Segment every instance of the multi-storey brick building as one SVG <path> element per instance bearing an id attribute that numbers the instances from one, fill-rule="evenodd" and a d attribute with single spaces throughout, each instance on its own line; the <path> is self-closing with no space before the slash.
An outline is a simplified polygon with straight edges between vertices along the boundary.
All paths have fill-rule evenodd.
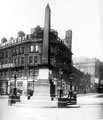
<path id="1" fill-rule="evenodd" d="M 14 82 L 14 74 L 16 74 L 17 78 L 17 87 L 20 89 L 24 89 L 26 88 L 22 85 L 28 83 L 25 83 L 25 79 L 30 78 L 27 80 L 31 82 L 28 82 L 29 86 L 31 86 L 30 84 L 33 80 L 32 81 L 34 73 L 37 77 L 38 73 L 38 67 L 41 63 L 41 57 L 42 51 L 41 53 L 43 37 L 42 29 L 41 32 L 38 37 L 37 33 L 38 35 L 38 32 L 35 32 L 35 34 L 28 35 L 24 37 L 24 36 L 20 38 L 12 39 L 14 40 L 5 43 L 1 43 L 0 52 L 0 76 L 1 86 L 5 86 L 7 88 L 8 85 L 12 86 Z M 3 89 L 5 94 L 6 91 L 7 93 L 7 90 L 5 89 Z M 24 87 L 21 87 L 22 86 Z"/>
<path id="2" fill-rule="evenodd" d="M 99 69 L 101 65 L 102 64 L 103 64 L 102 62 L 95 58 L 89 58 L 83 57 L 79 57 L 77 58 L 73 58 L 73 66 L 79 70 L 86 74 L 90 74 L 91 76 L 91 80 L 90 85 L 91 83 L 91 89 L 92 91 L 96 91 L 97 89 L 98 83 L 99 85 L 99 80 L 100 76 Z"/>
<path id="3" fill-rule="evenodd" d="M 53 94 L 57 94 L 58 96 L 58 90 L 63 89 L 65 95 L 68 91 L 68 86 L 70 86 L 70 83 L 73 82 L 72 85 L 74 86 L 79 85 L 79 81 L 78 84 L 75 84 L 76 77 L 81 78 L 81 82 L 84 77 L 83 73 L 82 73 L 74 68 L 73 69 L 72 62 L 72 54 L 71 49 L 72 43 L 71 45 L 72 39 L 72 31 L 70 30 L 67 31 L 65 41 L 61 40 L 58 36 L 58 32 L 57 31 L 50 28 L 50 9 L 48 4 L 45 10 L 45 20 L 44 29 L 39 26 L 36 27 L 31 29 L 31 34 L 27 35 L 24 35 L 13 39 L 13 38 L 7 41 L 6 40 L 1 42 L 0 49 L 0 93 L 4 94 L 8 94 L 11 91 L 13 87 L 16 87 L 18 91 L 22 94 L 26 94 L 29 88 L 30 89 L 34 89 L 34 94 L 46 94 L 50 95 Z M 71 81 L 70 77 L 71 73 L 75 75 L 75 80 Z"/>

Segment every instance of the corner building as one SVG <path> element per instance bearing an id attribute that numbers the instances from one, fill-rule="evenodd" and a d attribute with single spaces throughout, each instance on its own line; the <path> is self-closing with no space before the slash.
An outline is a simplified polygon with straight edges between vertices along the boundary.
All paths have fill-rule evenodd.
<path id="1" fill-rule="evenodd" d="M 58 32 L 57 31 L 50 28 L 51 27 L 50 23 L 51 11 L 49 5 L 47 5 L 45 11 L 44 29 L 39 26 L 36 27 L 31 29 L 31 34 L 20 37 L 6 41 L 2 42 L 0 46 L 0 93 L 5 94 L 9 94 L 12 90 L 12 88 L 16 87 L 21 95 L 23 95 L 27 94 L 29 88 L 30 89 L 34 90 L 34 96 L 40 96 L 45 95 L 51 97 L 60 96 L 60 89 L 64 90 L 63 91 L 63 95 L 68 94 L 69 90 L 68 85 L 70 88 L 70 83 L 73 82 L 70 78 L 70 75 L 75 73 L 73 69 L 72 62 L 72 54 L 71 50 L 72 46 L 72 31 L 70 30 L 69 29 L 66 33 L 65 40 L 61 40 L 58 36 Z"/>
<path id="2" fill-rule="evenodd" d="M 35 76 L 35 78 L 39 75 L 39 71 L 41 66 L 42 48 L 43 34 L 43 30 L 41 30 L 38 36 L 38 32 L 35 32 L 35 34 L 26 35 L 25 37 L 13 39 L 13 40 L 6 43 L 1 44 L 0 51 L 0 82 L 1 84 L 0 88 L 1 88 L 3 93 L 5 94 L 9 93 L 9 88 L 15 87 L 14 86 L 15 84 L 14 75 L 16 75 L 16 86 L 20 92 L 21 94 L 25 94 L 27 91 L 27 87 L 33 89 L 33 81 Z"/>
<path id="3" fill-rule="evenodd" d="M 21 95 L 26 94 L 27 94 L 29 88 L 35 91 L 34 93 L 37 94 L 42 94 L 40 95 L 46 94 L 50 95 L 50 91 L 49 72 L 49 51 L 50 30 L 54 35 L 55 31 L 56 30 L 51 30 L 50 27 L 50 10 L 49 5 L 47 5 L 45 11 L 45 17 L 44 24 L 44 28 L 42 28 L 39 26 L 36 27 L 31 29 L 31 34 L 20 37 L 6 41 L 2 42 L 0 45 L 0 93 L 3 94 L 10 94 L 8 93 L 12 92 L 12 88 L 16 87 Z"/>

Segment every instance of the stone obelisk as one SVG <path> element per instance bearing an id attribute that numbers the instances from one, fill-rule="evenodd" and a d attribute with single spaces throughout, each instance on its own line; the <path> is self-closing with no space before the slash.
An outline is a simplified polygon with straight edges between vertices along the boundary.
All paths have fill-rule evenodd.
<path id="1" fill-rule="evenodd" d="M 39 69 L 39 74 L 40 74 L 38 78 L 38 81 L 35 82 L 34 87 L 35 88 L 34 93 L 35 98 L 36 96 L 40 98 L 41 100 L 45 100 L 42 98 L 47 97 L 45 98 L 50 99 L 50 90 L 49 75 L 49 42 L 50 26 L 50 8 L 48 3 L 45 9 L 45 14 L 44 29 L 43 39 L 42 54 L 42 63 L 43 67 Z"/>
<path id="2" fill-rule="evenodd" d="M 48 65 L 49 63 L 49 42 L 50 38 L 49 40 L 50 34 L 50 17 L 51 11 L 48 3 L 45 10 L 45 15 L 44 26 L 44 30 L 43 41 L 42 54 L 42 64 L 43 64 L 46 65 L 44 64 Z"/>

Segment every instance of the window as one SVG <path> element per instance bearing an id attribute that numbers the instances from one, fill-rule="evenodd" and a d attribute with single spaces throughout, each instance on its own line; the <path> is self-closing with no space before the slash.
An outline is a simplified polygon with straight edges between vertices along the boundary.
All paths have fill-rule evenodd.
<path id="1" fill-rule="evenodd" d="M 24 75 L 24 70 L 21 70 L 21 77 L 25 76 Z"/>
<path id="2" fill-rule="evenodd" d="M 13 79 L 14 75 L 14 71 L 11 71 L 11 76 Z"/>
<path id="3" fill-rule="evenodd" d="M 21 77 L 21 71 L 19 69 L 18 73 L 18 77 Z"/>
<path id="4" fill-rule="evenodd" d="M 2 78 L 2 74 L 0 70 L 0 78 Z"/>
<path id="5" fill-rule="evenodd" d="M 5 78 L 5 74 L 6 73 L 2 72 L 2 78 Z"/>
<path id="6" fill-rule="evenodd" d="M 33 74 L 36 76 L 38 76 L 38 69 L 35 69 Z"/>
<path id="7" fill-rule="evenodd" d="M 15 49 L 13 49 L 12 52 L 12 56 L 15 56 Z"/>
<path id="8" fill-rule="evenodd" d="M 30 52 L 33 52 L 34 50 L 34 46 L 30 46 Z"/>
<path id="9" fill-rule="evenodd" d="M 16 56 L 18 54 L 18 49 L 16 48 L 16 49 L 12 49 L 12 56 Z M 8 54 L 8 53 L 7 53 Z M 8 55 L 7 55 L 8 56 Z"/>
<path id="10" fill-rule="evenodd" d="M 0 51 L 0 59 L 2 59 L 2 53 Z"/>
<path id="11" fill-rule="evenodd" d="M 24 65 L 24 57 L 21 57 L 21 65 Z"/>
<path id="12" fill-rule="evenodd" d="M 5 58 L 8 58 L 8 51 L 6 51 L 5 54 Z"/>
<path id="13" fill-rule="evenodd" d="M 4 63 L 7 64 L 8 62 L 7 58 Z"/>
<path id="14" fill-rule="evenodd" d="M 18 53 L 20 54 L 24 54 L 24 47 L 20 47 L 19 49 L 18 47 Z"/>
<path id="15" fill-rule="evenodd" d="M 11 63 L 15 64 L 14 63 L 14 59 L 11 59 Z"/>
<path id="16" fill-rule="evenodd" d="M 38 52 L 39 48 L 38 50 L 38 45 L 35 46 L 35 51 Z"/>
<path id="17" fill-rule="evenodd" d="M 5 74 L 5 78 L 9 77 L 8 76 L 8 72 L 6 70 Z"/>
<path id="18" fill-rule="evenodd" d="M 33 56 L 29 56 L 29 64 L 32 64 L 33 62 Z"/>
<path id="19" fill-rule="evenodd" d="M 16 48 L 15 50 L 15 55 L 19 54 L 18 53 L 18 50 Z"/>
<path id="20" fill-rule="evenodd" d="M 33 76 L 33 69 L 29 69 L 29 76 Z"/>
<path id="21" fill-rule="evenodd" d="M 1 58 L 4 59 L 4 52 L 1 53 Z"/>
<path id="22" fill-rule="evenodd" d="M 17 58 L 15 58 L 13 62 L 16 66 L 18 63 Z"/>
<path id="23" fill-rule="evenodd" d="M 39 50 L 39 49 L 38 45 L 36 45 L 32 46 L 34 45 L 30 46 L 30 52 L 38 52 Z"/>
<path id="24" fill-rule="evenodd" d="M 20 48 L 22 49 L 22 52 L 20 53 L 24 54 L 24 47 Z"/>
<path id="25" fill-rule="evenodd" d="M 11 60 L 11 63 L 13 63 L 13 65 L 18 65 L 18 61 L 17 58 L 15 58 Z"/>
<path id="26" fill-rule="evenodd" d="M 21 64 L 21 58 L 18 58 L 18 66 L 22 65 Z"/>
<path id="27" fill-rule="evenodd" d="M 4 64 L 4 60 L 1 60 L 1 65 Z"/>
<path id="28" fill-rule="evenodd" d="M 34 64 L 38 64 L 38 56 L 34 56 Z"/>

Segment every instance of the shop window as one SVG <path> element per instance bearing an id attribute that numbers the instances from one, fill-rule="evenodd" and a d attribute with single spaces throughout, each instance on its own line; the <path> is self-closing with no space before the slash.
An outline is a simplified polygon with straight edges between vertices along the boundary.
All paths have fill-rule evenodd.
<path id="1" fill-rule="evenodd" d="M 14 88 L 14 82 L 10 82 L 10 93 L 13 93 L 13 89 L 11 88 Z"/>
<path id="2" fill-rule="evenodd" d="M 22 92 L 23 82 L 17 82 L 17 91 L 18 89 L 17 93 L 18 91 L 22 96 Z"/>
<path id="3" fill-rule="evenodd" d="M 38 69 L 36 69 L 32 72 L 34 72 L 33 75 L 38 76 Z"/>
<path id="4" fill-rule="evenodd" d="M 33 56 L 29 56 L 29 64 L 32 64 L 33 62 Z"/>
<path id="5" fill-rule="evenodd" d="M 18 77 L 21 77 L 21 71 L 19 69 L 18 73 Z"/>
<path id="6" fill-rule="evenodd" d="M 29 81 L 28 84 L 28 89 L 33 89 L 33 82 Z"/>
<path id="7" fill-rule="evenodd" d="M 1 94 L 7 94 L 7 82 L 5 81 L 0 81 L 0 86 Z"/>
<path id="8" fill-rule="evenodd" d="M 29 76 L 33 76 L 33 69 L 29 69 Z"/>

